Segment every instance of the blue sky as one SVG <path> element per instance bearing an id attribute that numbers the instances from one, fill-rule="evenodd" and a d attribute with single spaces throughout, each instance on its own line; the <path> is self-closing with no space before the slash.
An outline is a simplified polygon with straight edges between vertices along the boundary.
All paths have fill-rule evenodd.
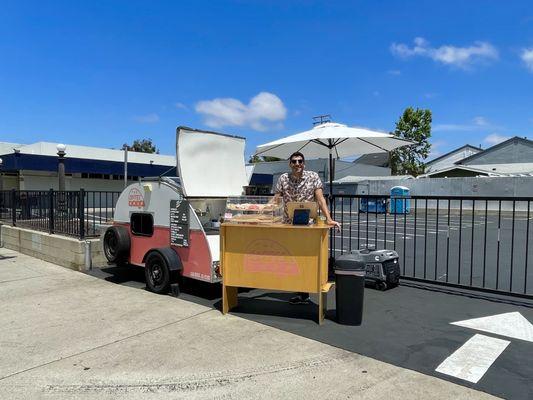
<path id="1" fill-rule="evenodd" d="M 0 23 L 0 141 L 27 143 L 45 141 L 116 148 L 137 138 L 151 137 L 163 154 L 174 154 L 175 129 L 179 124 L 246 136 L 248 155 L 259 144 L 310 128 L 313 115 L 331 114 L 337 122 L 390 131 L 406 106 L 429 108 L 433 113 L 433 157 L 466 143 L 486 147 L 512 135 L 533 137 L 533 6 L 530 1 L 374 1 L 325 2 L 313 1 L 127 1 L 2 1 Z"/>

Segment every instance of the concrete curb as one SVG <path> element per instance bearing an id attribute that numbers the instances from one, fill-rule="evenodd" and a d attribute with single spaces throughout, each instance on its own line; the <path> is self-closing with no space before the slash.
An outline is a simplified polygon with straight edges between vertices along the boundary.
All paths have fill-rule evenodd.
<path id="1" fill-rule="evenodd" d="M 107 263 L 103 254 L 99 238 L 80 240 L 73 238 L 22 228 L 5 225 L 0 225 L 0 246 L 12 250 L 77 271 L 86 271 L 86 262 L 89 261 L 89 265 L 106 265 Z M 90 247 L 90 259 L 86 261 L 86 242 Z"/>

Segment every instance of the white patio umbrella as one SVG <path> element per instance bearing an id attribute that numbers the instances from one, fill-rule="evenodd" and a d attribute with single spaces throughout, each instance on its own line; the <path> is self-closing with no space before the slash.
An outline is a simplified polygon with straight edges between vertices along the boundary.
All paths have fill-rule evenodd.
<path id="1" fill-rule="evenodd" d="M 309 159 L 329 157 L 329 185 L 330 195 L 332 195 L 333 167 L 334 159 L 374 153 L 388 152 L 397 148 L 414 144 L 413 142 L 393 136 L 395 135 L 370 130 L 362 128 L 352 127 L 337 123 L 328 122 L 316 126 L 312 129 L 258 146 L 254 155 L 287 158 L 295 152 L 300 151 Z"/>

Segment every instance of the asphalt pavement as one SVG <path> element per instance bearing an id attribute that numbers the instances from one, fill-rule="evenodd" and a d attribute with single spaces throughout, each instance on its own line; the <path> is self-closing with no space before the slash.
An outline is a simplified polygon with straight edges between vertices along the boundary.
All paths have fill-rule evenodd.
<path id="1" fill-rule="evenodd" d="M 308 305 L 290 305 L 287 300 L 294 294 L 259 290 L 242 290 L 239 295 L 239 306 L 231 313 L 243 318 L 314 340 L 351 352 L 364 355 L 383 362 L 415 371 L 508 399 L 533 399 L 533 365 L 530 360 L 533 349 L 533 336 L 528 340 L 506 338 L 510 343 L 502 354 L 495 359 L 479 381 L 475 383 L 436 371 L 437 367 L 453 354 L 475 335 L 482 333 L 484 337 L 505 339 L 505 335 L 490 333 L 451 324 L 454 322 L 517 312 L 528 321 L 533 321 L 533 303 L 504 296 L 491 296 L 469 291 L 452 290 L 439 287 L 404 282 L 401 286 L 384 292 L 377 290 L 370 285 L 365 289 L 364 312 L 364 323 L 358 327 L 340 325 L 335 320 L 335 294 L 333 289 L 328 296 L 328 318 L 322 327 L 316 324 L 317 308 L 316 302 Z M 182 284 L 181 299 L 220 310 L 220 287 L 186 279 Z M 142 268 L 131 267 L 94 269 L 92 274 L 113 282 L 144 289 L 144 277 Z M 483 358 L 486 352 L 482 347 L 473 355 L 474 359 Z M 382 379 L 387 379 L 385 371 Z"/>
<path id="2" fill-rule="evenodd" d="M 482 399 L 494 398 L 488 394 L 442 379 L 388 363 L 325 343 L 333 326 L 340 331 L 335 335 L 344 338 L 347 348 L 356 342 L 369 343 L 363 331 L 370 329 L 377 335 L 404 336 L 397 330 L 403 325 L 396 323 L 381 328 L 373 323 L 369 313 L 362 328 L 341 327 L 330 321 L 320 328 L 311 319 L 313 306 L 293 309 L 284 300 L 288 294 L 242 293 L 241 307 L 236 314 L 222 315 L 218 309 L 220 286 L 183 285 L 184 292 L 180 298 L 153 294 L 143 290 L 142 270 L 133 267 L 121 270 L 94 270 L 96 277 L 66 269 L 13 251 L 0 248 L 0 318 L 2 325 L 0 332 L 0 399 L 254 399 L 441 399 L 445 398 Z M 383 303 L 379 309 L 389 317 L 395 314 L 388 301 L 406 288 L 381 295 Z M 379 351 L 383 353 L 391 351 L 389 347 Z M 414 348 L 413 355 L 423 354 Z M 415 325 L 411 331 L 420 334 Z M 366 305 L 372 304 L 370 294 Z"/>

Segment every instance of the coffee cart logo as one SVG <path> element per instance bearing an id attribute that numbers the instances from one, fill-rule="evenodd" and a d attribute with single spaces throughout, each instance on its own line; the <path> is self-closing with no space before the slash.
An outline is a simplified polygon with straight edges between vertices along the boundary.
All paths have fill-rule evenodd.
<path id="1" fill-rule="evenodd" d="M 145 203 L 144 201 L 144 197 L 142 193 L 139 189 L 135 188 L 133 188 L 129 191 L 128 198 L 128 205 L 131 207 L 144 207 Z"/>
<path id="2" fill-rule="evenodd" d="M 292 276 L 300 274 L 300 269 L 295 259 L 286 248 L 276 241 L 267 239 L 259 239 L 250 243 L 246 250 L 243 262 L 244 271 L 251 273 L 268 273 L 279 276 Z"/>

